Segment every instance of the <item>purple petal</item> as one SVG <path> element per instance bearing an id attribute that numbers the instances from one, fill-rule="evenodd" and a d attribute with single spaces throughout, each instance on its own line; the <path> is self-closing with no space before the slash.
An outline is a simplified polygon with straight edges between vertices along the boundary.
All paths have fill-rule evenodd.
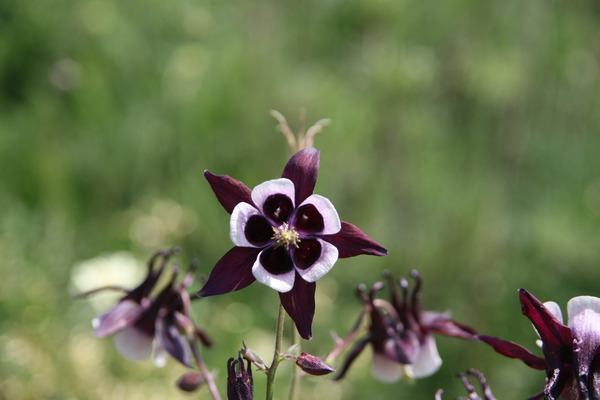
<path id="1" fill-rule="evenodd" d="M 242 202 L 253 204 L 251 198 L 251 190 L 244 184 L 226 175 L 218 176 L 213 174 L 208 171 L 204 171 L 204 175 L 220 203 L 228 213 L 231 213 L 236 205 Z"/>
<path id="2" fill-rule="evenodd" d="M 313 148 L 307 148 L 298 152 L 292 156 L 286 165 L 282 174 L 282 178 L 286 178 L 292 181 L 295 187 L 295 204 L 300 204 L 309 196 L 313 193 L 317 178 L 319 166 L 319 151 Z"/>
<path id="3" fill-rule="evenodd" d="M 145 309 L 137 302 L 130 300 L 124 300 L 119 302 L 109 311 L 93 321 L 94 327 L 94 335 L 99 338 L 103 338 L 123 330 L 132 325 L 140 318 Z"/>
<path id="4" fill-rule="evenodd" d="M 393 359 L 397 362 L 403 364 L 411 364 L 415 362 L 418 357 L 421 345 L 418 336 L 421 333 L 412 330 L 408 330 L 399 334 L 397 338 L 391 339 L 386 339 L 384 346 L 384 351 L 389 358 Z"/>
<path id="5" fill-rule="evenodd" d="M 502 340 L 494 337 L 479 335 L 478 338 L 492 347 L 499 353 L 510 358 L 520 359 L 522 361 L 527 365 L 535 369 L 542 370 L 546 370 L 546 361 L 542 358 L 535 355 L 528 350 L 519 345 L 512 342 Z"/>
<path id="6" fill-rule="evenodd" d="M 262 211 L 264 215 L 273 219 L 280 223 L 285 222 L 293 210 L 294 208 L 295 188 L 293 183 L 288 179 L 280 178 L 267 181 L 260 184 L 253 189 L 251 195 L 253 201 L 257 208 Z M 273 210 L 265 210 L 265 203 L 271 198 L 277 195 L 282 195 L 290 201 L 291 201 L 291 208 L 289 203 L 277 207 Z M 281 219 L 279 218 L 279 214 L 283 214 Z"/>
<path id="7" fill-rule="evenodd" d="M 296 276 L 294 287 L 288 292 L 279 294 L 281 303 L 286 311 L 295 323 L 297 329 L 301 337 L 308 340 L 312 338 L 311 326 L 315 310 L 315 294 L 316 284 L 304 281 L 300 276 Z"/>
<path id="8" fill-rule="evenodd" d="M 316 281 L 325 275 L 332 269 L 338 258 L 338 251 L 336 247 L 331 244 L 319 239 L 315 239 L 321 246 L 320 256 L 311 266 L 305 269 L 299 268 L 296 270 L 304 280 L 308 282 L 314 282 Z M 298 254 L 298 250 L 296 250 L 294 254 Z M 300 245 L 302 245 L 301 241 Z"/>
<path id="9" fill-rule="evenodd" d="M 525 289 L 519 289 L 522 310 L 523 314 L 531 320 L 545 346 L 555 347 L 559 347 L 564 345 L 571 346 L 572 342 L 571 330 L 557 319 L 541 302 Z"/>
<path id="10" fill-rule="evenodd" d="M 323 235 L 329 235 L 338 233 L 341 228 L 341 222 L 334 206 L 327 198 L 319 195 L 313 194 L 306 199 L 303 203 L 299 205 L 294 224 L 298 231 L 306 231 L 312 233 L 317 233 Z"/>
<path id="11" fill-rule="evenodd" d="M 322 238 L 338 248 L 339 254 L 339 258 L 344 258 L 351 257 L 363 254 L 371 255 L 382 256 L 387 254 L 387 250 L 355 226 L 347 222 L 343 221 L 341 223 L 341 229 L 337 234 L 325 236 Z"/>
<path id="12" fill-rule="evenodd" d="M 230 223 L 230 237 L 234 245 L 242 247 L 258 247 L 248 241 L 246 234 L 246 229 L 249 219 L 254 216 L 260 216 L 266 223 L 266 219 L 261 215 L 257 209 L 248 203 L 243 202 L 236 205 L 231 214 Z M 270 229 L 272 236 L 272 230 Z"/>
<path id="13" fill-rule="evenodd" d="M 156 323 L 156 335 L 162 348 L 168 352 L 171 356 L 181 363 L 191 368 L 191 360 L 192 356 L 190 347 L 186 337 L 179 332 L 178 328 L 172 319 L 159 318 Z"/>
<path id="14" fill-rule="evenodd" d="M 261 249 L 242 247 L 234 247 L 223 256 L 217 263 L 211 272 L 207 282 L 197 295 L 199 297 L 204 297 L 232 292 L 243 289 L 255 281 L 252 271 L 252 267 Z"/>
<path id="15" fill-rule="evenodd" d="M 272 273 L 268 271 L 262 263 L 262 251 L 257 258 L 252 268 L 252 273 L 256 280 L 265 285 L 281 293 L 289 292 L 293 288 L 296 274 L 293 268 L 290 269 L 286 272 L 280 273 Z M 272 252 L 272 248 L 269 248 L 264 251 Z M 282 247 L 280 249 L 284 251 Z"/>

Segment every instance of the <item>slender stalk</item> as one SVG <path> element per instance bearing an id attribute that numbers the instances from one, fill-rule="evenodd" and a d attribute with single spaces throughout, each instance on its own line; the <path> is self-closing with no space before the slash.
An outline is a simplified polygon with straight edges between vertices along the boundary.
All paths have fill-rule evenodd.
<path id="1" fill-rule="evenodd" d="M 300 368 L 294 366 L 292 374 L 292 379 L 288 399 L 291 400 L 296 400 L 298 393 L 300 381 Z M 292 338 L 292 344 L 298 343 L 298 337 L 296 329 L 292 329 L 291 340 Z"/>
<path id="2" fill-rule="evenodd" d="M 274 383 L 276 372 L 278 365 L 281 360 L 281 347 L 284 327 L 285 311 L 282 304 L 280 304 L 277 324 L 275 342 L 275 346 L 273 360 L 268 370 L 267 376 L 266 399 L 271 400 L 273 399 L 274 391 Z"/>
<path id="3" fill-rule="evenodd" d="M 206 365 L 196 351 L 191 351 L 202 375 L 205 379 L 207 383 L 209 391 L 211 395 L 214 400 L 221 400 L 221 396 L 215 383 L 213 375 L 207 369 Z"/>

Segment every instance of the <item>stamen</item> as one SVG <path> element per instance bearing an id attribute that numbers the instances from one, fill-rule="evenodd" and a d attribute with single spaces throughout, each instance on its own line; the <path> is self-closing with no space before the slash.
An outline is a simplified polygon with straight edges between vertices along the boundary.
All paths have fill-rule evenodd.
<path id="1" fill-rule="evenodd" d="M 290 226 L 286 223 L 283 223 L 279 228 L 273 227 L 274 234 L 272 239 L 276 240 L 274 247 L 276 248 L 280 247 L 284 247 L 286 251 L 289 251 L 290 246 L 293 245 L 298 249 L 298 243 L 300 243 L 299 235 L 294 228 Z"/>

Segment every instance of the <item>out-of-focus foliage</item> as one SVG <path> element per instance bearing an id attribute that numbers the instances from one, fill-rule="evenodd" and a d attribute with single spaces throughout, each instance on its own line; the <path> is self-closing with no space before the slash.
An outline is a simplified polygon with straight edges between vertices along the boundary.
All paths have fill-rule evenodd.
<path id="1" fill-rule="evenodd" d="M 71 276 L 80 276 L 82 261 L 95 259 L 103 279 L 116 270 L 97 260 L 98 255 L 125 252 L 128 266 L 144 261 L 158 248 L 181 245 L 183 266 L 197 257 L 204 275 L 229 247 L 228 219 L 202 177 L 203 169 L 232 176 L 252 186 L 279 174 L 288 154 L 268 110 L 277 108 L 295 125 L 300 108 L 307 108 L 306 124 L 328 116 L 334 123 L 315 139 L 323 158 L 316 192 L 332 199 L 342 219 L 355 223 L 391 251 L 386 258 L 365 257 L 343 260 L 318 284 L 313 340 L 302 345 L 310 354 L 325 355 L 331 348 L 330 330 L 342 335 L 349 331 L 362 306 L 352 293 L 359 283 L 372 284 L 388 268 L 398 277 L 416 267 L 424 278 L 424 308 L 453 311 L 453 317 L 486 333 L 534 347 L 535 334 L 519 309 L 517 289 L 524 286 L 539 298 L 563 303 L 579 294 L 599 295 L 600 265 L 600 6 L 596 1 L 514 0 L 498 1 L 334 0 L 299 2 L 284 1 L 31 0 L 0 3 L 0 397 L 12 399 L 188 399 L 173 386 L 184 370 L 173 362 L 163 369 L 121 359 L 110 340 L 95 340 L 89 321 L 102 309 L 94 302 L 73 299 Z M 311 376 L 302 385 L 301 399 L 364 399 L 376 392 L 378 398 L 431 399 L 439 386 L 450 398 L 463 392 L 453 374 L 473 367 L 483 372 L 499 399 L 523 398 L 541 389 L 544 376 L 479 344 L 440 337 L 438 345 L 445 364 L 435 376 L 415 383 L 380 384 L 370 377 L 368 354 L 362 355 L 342 384 Z M 197 324 L 215 338 L 215 348 L 202 351 L 210 368 L 217 370 L 219 387 L 225 394 L 226 361 L 239 350 L 242 340 L 269 360 L 278 296 L 257 283 L 239 293 L 194 302 Z M 278 393 L 284 398 L 289 381 L 285 364 L 279 372 Z M 256 394 L 262 399 L 265 379 L 255 373 Z"/>

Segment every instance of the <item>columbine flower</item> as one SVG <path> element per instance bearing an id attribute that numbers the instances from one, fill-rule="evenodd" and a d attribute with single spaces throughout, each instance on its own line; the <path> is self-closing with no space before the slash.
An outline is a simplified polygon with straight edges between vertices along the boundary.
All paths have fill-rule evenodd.
<path id="1" fill-rule="evenodd" d="M 157 294 L 152 295 L 172 253 L 164 251 L 156 254 L 149 263 L 147 277 L 139 286 L 129 292 L 110 310 L 94 320 L 95 336 L 102 338 L 115 334 L 115 344 L 121 354 L 132 360 L 145 360 L 154 352 L 156 365 L 163 365 L 165 358 L 165 352 L 186 366 L 191 366 L 192 356 L 197 357 L 196 340 L 199 339 L 204 345 L 211 345 L 205 334 L 194 325 L 189 316 L 190 298 L 186 290 L 193 280 L 193 274 L 188 273 L 181 283 L 175 283 L 178 268 L 174 268 L 171 281 Z M 161 256 L 163 260 L 157 268 L 155 264 Z"/>
<path id="2" fill-rule="evenodd" d="M 319 164 L 319 152 L 313 148 L 307 148 L 297 153 L 288 161 L 281 178 L 265 182 L 250 190 L 246 185 L 227 176 L 215 176 L 206 170 L 205 175 L 220 203 L 231 214 L 230 225 L 230 235 L 235 246 L 217 262 L 199 296 L 209 296 L 227 293 L 245 288 L 256 280 L 278 291 L 282 305 L 294 321 L 301 336 L 306 339 L 311 339 L 311 327 L 315 306 L 314 300 L 315 282 L 327 273 L 339 258 L 355 256 L 360 254 L 381 255 L 388 254 L 385 249 L 355 226 L 339 219 L 336 209 L 328 199 L 312 193 L 316 183 Z"/>
<path id="3" fill-rule="evenodd" d="M 378 379 L 385 382 L 395 382 L 404 375 L 414 378 L 422 378 L 432 375 L 440 368 L 442 361 L 439 355 L 433 333 L 473 340 L 477 339 L 475 330 L 451 320 L 448 313 L 441 313 L 429 311 L 422 311 L 419 304 L 421 280 L 417 272 L 413 271 L 412 276 L 417 282 L 409 299 L 408 282 L 403 278 L 398 281 L 402 291 L 402 297 L 398 293 L 395 282 L 389 274 L 387 276 L 390 284 L 391 302 L 375 298 L 375 293 L 384 287 L 383 281 L 374 284 L 367 297 L 364 292 L 364 287 L 359 288 L 359 297 L 365 304 L 364 312 L 370 315 L 369 333 L 367 337 L 357 342 L 344 363 L 336 380 L 343 378 L 353 362 L 369 343 L 373 348 L 372 373 Z"/>
<path id="4" fill-rule="evenodd" d="M 553 302 L 542 303 L 525 289 L 519 289 L 522 311 L 532 322 L 541 340 L 544 358 L 536 356 L 528 350 L 517 344 L 488 336 L 480 336 L 481 340 L 489 344 L 499 353 L 509 357 L 519 359 L 532 368 L 546 370 L 547 376 L 544 391 L 530 398 L 552 400 L 560 397 L 573 400 L 600 399 L 600 298 L 589 296 L 581 296 L 573 298 L 567 303 L 568 319 L 568 326 L 564 325 L 559 306 Z"/>

